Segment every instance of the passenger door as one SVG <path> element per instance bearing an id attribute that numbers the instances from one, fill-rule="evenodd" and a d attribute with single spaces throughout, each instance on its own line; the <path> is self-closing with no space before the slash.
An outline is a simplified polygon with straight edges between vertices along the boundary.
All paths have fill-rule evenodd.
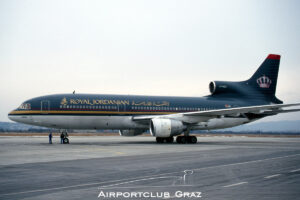
<path id="1" fill-rule="evenodd" d="M 41 101 L 41 112 L 44 113 L 48 113 L 50 110 L 50 101 L 46 100 L 42 100 L 44 101 Z"/>

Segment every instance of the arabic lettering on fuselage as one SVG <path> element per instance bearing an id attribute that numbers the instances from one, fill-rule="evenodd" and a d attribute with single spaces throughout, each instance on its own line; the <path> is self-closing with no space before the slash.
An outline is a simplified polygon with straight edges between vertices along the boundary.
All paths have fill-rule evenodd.
<path id="1" fill-rule="evenodd" d="M 148 101 L 144 101 L 138 102 L 132 101 L 132 105 L 135 106 L 169 106 L 170 104 L 169 102 L 165 101 L 160 102 L 156 101 L 158 102 Z"/>
<path id="2" fill-rule="evenodd" d="M 159 106 L 157 107 L 164 106 L 170 106 L 170 103 L 166 101 L 133 101 L 132 100 L 131 105 L 129 100 L 120 100 L 102 99 L 71 99 L 67 100 L 67 98 L 64 98 L 61 100 L 61 104 L 64 105 L 106 105 L 123 105 L 142 106 Z"/>

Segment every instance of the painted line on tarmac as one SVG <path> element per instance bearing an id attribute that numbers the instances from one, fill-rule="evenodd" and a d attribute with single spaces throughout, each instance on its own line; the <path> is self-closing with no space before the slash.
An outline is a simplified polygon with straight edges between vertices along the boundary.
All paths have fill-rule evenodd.
<path id="1" fill-rule="evenodd" d="M 65 189 L 69 189 L 81 187 L 92 186 L 98 186 L 102 184 L 115 183 L 122 182 L 120 183 L 124 183 L 124 181 L 128 181 L 127 182 L 144 179 L 146 180 L 147 178 L 151 179 L 149 178 L 154 177 L 153 178 L 159 175 L 154 175 L 152 176 L 139 177 L 141 178 L 139 179 L 134 178 L 130 179 L 127 179 L 113 180 L 101 182 L 96 182 L 83 184 L 73 185 L 68 186 L 58 187 L 43 189 L 32 190 L 20 192 L 8 193 L 4 194 L 0 194 L 0 197 L 3 196 L 13 195 L 24 194 L 30 193 L 41 192 Z M 169 174 L 173 174 L 178 173 L 180 172 L 171 172 L 170 173 L 166 173 L 163 175 Z M 112 185 L 114 184 L 110 184 Z"/>
<path id="2" fill-rule="evenodd" d="M 275 174 L 273 175 L 272 175 L 264 177 L 266 179 L 268 179 L 280 176 L 282 174 Z"/>
<path id="3" fill-rule="evenodd" d="M 228 185 L 222 186 L 226 188 L 228 187 L 232 187 L 240 185 L 246 184 L 249 182 L 238 182 L 240 183 L 230 184 L 232 185 Z"/>
<path id="4" fill-rule="evenodd" d="M 300 171 L 300 167 L 299 169 L 291 170 L 290 172 L 292 173 Z"/>
<path id="5" fill-rule="evenodd" d="M 190 170 L 199 171 L 205 169 L 210 169 L 220 167 L 224 167 L 231 166 L 240 165 L 253 163 L 262 162 L 266 161 L 279 159 L 291 157 L 300 156 L 300 154 L 292 154 L 294 155 L 290 155 L 277 157 L 262 159 L 258 160 L 248 161 L 236 163 L 227 164 L 214 166 L 200 168 L 192 169 Z"/>
<path id="6" fill-rule="evenodd" d="M 125 184 L 137 182 L 150 180 L 161 179 L 173 178 L 176 177 L 177 179 L 177 176 L 164 176 L 162 177 L 154 177 L 150 178 L 138 179 L 130 181 L 122 182 L 114 184 L 107 185 L 99 187 L 99 188 L 103 189 L 101 188 L 108 188 L 120 185 L 124 185 Z"/>

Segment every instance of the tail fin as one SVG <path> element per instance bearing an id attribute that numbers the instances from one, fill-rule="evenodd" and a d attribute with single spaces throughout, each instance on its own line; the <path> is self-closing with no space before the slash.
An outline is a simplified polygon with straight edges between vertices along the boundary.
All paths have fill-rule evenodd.
<path id="1" fill-rule="evenodd" d="M 246 82 L 258 91 L 262 94 L 269 99 L 271 99 L 275 103 L 283 103 L 275 97 L 277 82 L 278 75 L 280 60 L 280 55 L 273 54 L 269 54 L 268 56 L 253 75 L 250 79 L 246 81 Z"/>

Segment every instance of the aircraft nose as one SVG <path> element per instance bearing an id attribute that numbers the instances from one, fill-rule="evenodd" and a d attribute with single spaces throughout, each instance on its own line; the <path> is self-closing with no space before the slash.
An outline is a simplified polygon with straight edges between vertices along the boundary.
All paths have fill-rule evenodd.
<path id="1" fill-rule="evenodd" d="M 14 110 L 10 112 L 9 111 L 8 116 L 13 115 Z"/>
<path id="2" fill-rule="evenodd" d="M 15 120 L 14 116 L 15 116 L 14 112 L 15 110 L 12 111 L 8 113 L 8 118 L 13 121 L 15 121 L 14 118 Z"/>

